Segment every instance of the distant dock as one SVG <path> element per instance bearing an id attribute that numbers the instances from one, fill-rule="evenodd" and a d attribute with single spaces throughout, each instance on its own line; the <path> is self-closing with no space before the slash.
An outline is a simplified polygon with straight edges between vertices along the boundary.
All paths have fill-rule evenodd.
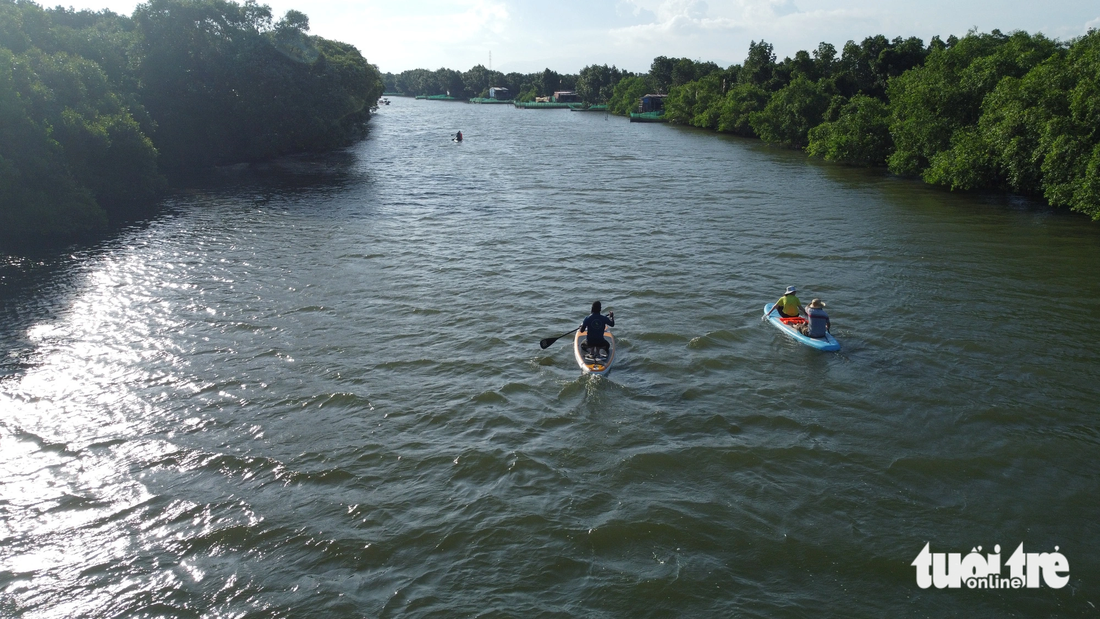
<path id="1" fill-rule="evenodd" d="M 667 122 L 663 117 L 665 111 L 661 110 L 660 111 L 637 113 L 631 113 L 629 118 L 630 122 L 645 122 L 654 123 Z"/>
<path id="2" fill-rule="evenodd" d="M 522 109 L 569 109 L 571 105 L 575 105 L 576 104 L 553 102 L 515 102 L 514 104 L 515 108 Z"/>

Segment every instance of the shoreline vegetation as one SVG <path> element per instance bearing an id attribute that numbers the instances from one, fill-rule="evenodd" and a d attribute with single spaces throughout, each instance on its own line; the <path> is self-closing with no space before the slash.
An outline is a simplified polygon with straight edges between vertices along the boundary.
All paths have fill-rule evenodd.
<path id="1" fill-rule="evenodd" d="M 1100 31 L 1065 42 L 1023 32 L 972 32 L 945 40 L 875 36 L 837 48 L 828 42 L 778 61 L 770 43 L 752 41 L 745 62 L 727 67 L 685 58 L 655 57 L 648 73 L 638 74 L 605 65 L 589 65 L 574 76 L 551 71 L 506 74 L 477 65 L 468 71 L 418 69 L 384 75 L 352 46 L 309 34 L 309 17 L 293 9 L 276 21 L 270 8 L 253 0 L 149 0 L 128 17 L 112 13 L 43 8 L 28 0 L 0 0 L 0 246 L 19 248 L 84 240 L 104 232 L 110 224 L 154 213 L 170 178 L 195 170 L 346 146 L 362 136 L 382 94 L 487 98 L 490 87 L 506 87 L 518 103 L 573 90 L 586 105 L 605 105 L 610 113 L 629 117 L 645 94 L 663 93 L 663 120 L 761 140 L 844 165 L 877 167 L 953 190 L 1000 190 L 1037 198 L 1100 221 Z"/>
<path id="2" fill-rule="evenodd" d="M 1006 34 L 996 29 L 989 33 L 968 32 L 964 37 L 933 38 L 927 45 L 917 37 L 887 39 L 883 34 L 847 42 L 839 52 L 830 42 L 778 62 L 770 43 L 752 41 L 745 62 L 724 69 L 714 63 L 662 56 L 655 58 L 648 73 L 638 74 L 603 65 L 589 65 L 573 76 L 548 70 L 531 74 L 494 72 L 479 65 L 466 72 L 418 69 L 383 75 L 386 92 L 415 96 L 447 93 L 456 98 L 486 97 L 490 86 L 508 88 L 521 103 L 562 90 L 574 91 L 589 105 L 607 104 L 610 113 L 626 116 L 637 110 L 641 96 L 653 93 L 665 94 L 663 120 L 756 139 L 844 165 L 888 168 L 891 173 L 955 190 L 1004 191 L 1040 199 L 1055 207 L 1067 208 L 1100 222 L 1100 30 L 1064 43 L 1019 31 Z"/>
<path id="3" fill-rule="evenodd" d="M 103 233 L 110 224 L 153 213 L 171 177 L 201 168 L 267 160 L 291 153 L 326 150 L 346 145 L 361 137 L 382 93 L 381 74 L 353 46 L 309 35 L 309 17 L 293 9 L 276 21 L 269 7 L 250 0 L 240 4 L 227 0 L 151 0 L 138 6 L 131 18 L 112 13 L 43 8 L 27 0 L 0 0 L 0 245 L 20 249 L 85 240 Z"/>

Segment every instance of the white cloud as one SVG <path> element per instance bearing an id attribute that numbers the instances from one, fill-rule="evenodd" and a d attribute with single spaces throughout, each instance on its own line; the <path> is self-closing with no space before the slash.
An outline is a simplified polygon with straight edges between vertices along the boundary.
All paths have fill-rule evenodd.
<path id="1" fill-rule="evenodd" d="M 708 10 L 708 4 L 700 0 L 667 0 L 660 5 L 657 11 L 657 16 L 660 22 L 670 22 L 685 17 L 691 20 L 701 20 L 706 18 Z"/>
<path id="2" fill-rule="evenodd" d="M 699 0 L 666 0 L 656 10 L 656 22 L 609 30 L 609 34 L 618 45 L 630 45 L 674 38 L 694 38 L 702 35 L 735 31 L 738 27 L 737 21 L 723 17 L 713 18 L 708 16 L 708 4 Z"/>
<path id="3" fill-rule="evenodd" d="M 487 65 L 491 51 L 495 69 L 528 72 L 548 67 L 561 72 L 575 72 L 589 64 L 613 64 L 632 70 L 646 70 L 655 56 L 684 57 L 713 61 L 725 65 L 743 61 L 751 39 L 772 42 L 780 59 L 802 49 L 812 50 L 823 40 L 840 47 L 849 39 L 859 41 L 870 35 L 919 36 L 927 42 L 932 36 L 963 35 L 973 25 L 986 32 L 996 27 L 1005 32 L 1019 29 L 1068 40 L 1100 26 L 1094 2 L 1037 3 L 1032 0 L 1001 0 L 994 11 L 987 3 L 932 0 L 932 4 L 898 0 L 258 0 L 271 6 L 277 19 L 292 7 L 309 15 L 312 34 L 356 45 L 366 58 L 386 71 L 446 67 L 463 71 L 479 63 Z M 96 10 L 106 7 L 129 16 L 138 0 L 50 0 L 43 5 L 61 4 Z"/>
<path id="4" fill-rule="evenodd" d="M 509 13 L 505 4 L 500 2 L 479 1 L 457 16 L 452 26 L 464 29 L 473 37 L 485 32 L 500 33 L 506 29 L 509 19 Z"/>
<path id="5" fill-rule="evenodd" d="M 390 9 L 368 11 L 381 19 L 373 23 L 347 23 L 348 28 L 355 28 L 365 25 L 372 33 L 389 41 L 400 38 L 414 44 L 459 42 L 477 39 L 489 33 L 500 33 L 506 29 L 509 21 L 509 11 L 504 3 L 487 0 L 474 0 L 465 2 L 446 2 L 447 11 L 443 6 L 437 11 Z"/>
<path id="6" fill-rule="evenodd" d="M 792 0 L 770 0 L 771 8 L 772 12 L 777 15 L 782 16 L 793 14 L 800 12 L 799 9 Z"/>
<path id="7" fill-rule="evenodd" d="M 617 15 L 630 18 L 634 21 L 642 23 L 647 23 L 656 19 L 655 13 L 629 0 L 622 0 L 616 3 L 615 10 Z"/>
<path id="8" fill-rule="evenodd" d="M 502 38 L 510 29 L 511 15 L 505 2 L 497 0 L 438 1 L 419 3 L 385 3 L 375 2 L 351 3 L 344 1 L 329 0 L 317 2 L 312 9 L 319 17 L 311 16 L 311 31 L 322 36 L 355 44 L 369 61 L 380 66 L 383 71 L 399 71 L 411 68 L 435 69 L 445 67 L 463 71 L 477 64 L 489 64 L 489 50 L 503 48 Z"/>

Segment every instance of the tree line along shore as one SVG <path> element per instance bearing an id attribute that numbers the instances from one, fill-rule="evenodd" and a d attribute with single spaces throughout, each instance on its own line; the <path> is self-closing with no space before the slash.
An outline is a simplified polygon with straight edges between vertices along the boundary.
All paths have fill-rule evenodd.
<path id="1" fill-rule="evenodd" d="M 462 98 L 485 96 L 490 86 L 506 87 L 524 102 L 562 90 L 573 90 L 588 104 L 607 104 L 611 113 L 626 115 L 637 110 L 641 96 L 664 93 L 664 120 L 759 139 L 768 143 L 803 150 L 812 156 L 847 165 L 887 167 L 891 172 L 955 190 L 1002 190 L 1037 198 L 1100 220 L 1100 32 L 1093 30 L 1067 43 L 1020 31 L 1006 34 L 994 29 L 991 33 L 968 32 L 964 37 L 933 38 L 927 45 L 917 37 L 888 39 L 880 35 L 846 43 L 839 52 L 830 42 L 777 61 L 771 44 L 752 41 L 745 62 L 724 69 L 714 63 L 682 58 L 656 57 L 648 73 L 637 74 L 604 65 L 589 65 L 573 76 L 548 70 L 531 74 L 492 72 L 479 65 L 464 73 L 446 69 L 431 71 L 421 69 L 383 75 L 387 91 L 413 95 L 449 94 Z"/>
<path id="2" fill-rule="evenodd" d="M 645 74 L 594 64 L 573 75 L 554 72 L 502 74 L 479 65 L 464 73 L 446 69 L 383 74 L 350 45 L 310 35 L 308 16 L 293 9 L 277 20 L 269 7 L 252 0 L 149 0 L 131 15 L 42 7 L 28 0 L 0 0 L 0 245 L 10 248 L 79 240 L 99 234 L 114 221 L 153 212 L 172 175 L 196 169 L 341 147 L 361 137 L 383 91 L 420 95 L 485 96 L 490 86 L 508 87 L 521 101 L 573 89 L 589 104 L 606 104 L 613 114 L 630 114 L 644 94 L 663 93 L 665 120 L 759 139 L 843 164 L 888 167 L 891 172 L 957 190 L 994 189 L 1029 195 L 1100 220 L 1100 33 L 1094 31 L 1066 43 L 1023 32 L 970 33 L 930 41 L 875 36 L 837 48 L 828 42 L 778 62 L 770 43 L 752 41 L 745 62 L 726 68 L 685 58 L 657 57 Z"/>
<path id="3" fill-rule="evenodd" d="M 112 13 L 43 8 L 26 0 L 0 0 L 0 245 L 16 249 L 87 239 L 103 232 L 111 222 L 154 212 L 171 175 L 194 169 L 233 163 L 265 160 L 295 152 L 322 150 L 346 145 L 361 136 L 382 92 L 381 74 L 353 46 L 309 35 L 309 17 L 293 9 L 277 20 L 269 7 L 250 0 L 241 4 L 226 0 L 148 0 L 129 17 Z"/>

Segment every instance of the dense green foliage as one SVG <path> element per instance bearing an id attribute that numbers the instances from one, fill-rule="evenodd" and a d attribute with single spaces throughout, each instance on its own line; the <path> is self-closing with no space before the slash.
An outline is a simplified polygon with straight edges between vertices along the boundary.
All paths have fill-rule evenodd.
<path id="1" fill-rule="evenodd" d="M 750 122 L 753 114 L 763 110 L 769 100 L 770 94 L 761 87 L 751 83 L 740 83 L 727 90 L 720 105 L 717 130 L 723 132 L 727 132 L 751 138 L 755 134 Z"/>
<path id="2" fill-rule="evenodd" d="M 27 73 L 9 50 L 0 48 L 0 232 L 7 239 L 23 239 L 33 236 L 40 230 L 51 230 L 61 238 L 72 238 L 88 230 L 100 229 L 107 224 L 106 214 L 96 203 L 89 190 L 80 186 L 66 162 L 66 154 L 61 144 L 50 136 L 51 132 L 45 120 L 30 115 L 21 96 L 19 78 L 28 79 Z M 47 89 L 40 81 L 35 80 L 28 86 L 41 92 Z"/>
<path id="3" fill-rule="evenodd" d="M 1032 37 L 1023 32 L 1011 36 L 970 34 L 952 45 L 932 52 L 923 66 L 915 68 L 891 81 L 887 89 L 894 117 L 892 128 L 896 149 L 889 161 L 892 170 L 901 174 L 918 175 L 928 168 L 940 153 L 950 150 L 954 135 L 965 141 L 964 134 L 971 132 L 979 120 L 983 100 L 1005 76 L 1022 77 L 1031 68 L 1054 52 L 1056 45 L 1042 36 Z"/>
<path id="4" fill-rule="evenodd" d="M 800 72 L 791 82 L 771 95 L 763 110 L 750 114 L 750 125 L 764 141 L 798 147 L 806 146 L 808 131 L 822 121 L 831 99 L 828 82 L 813 82 Z"/>
<path id="5" fill-rule="evenodd" d="M 574 89 L 587 104 L 607 103 L 612 114 L 636 112 L 644 94 L 663 93 L 667 121 L 759 139 L 847 165 L 879 166 L 955 190 L 1002 189 L 1037 196 L 1100 220 L 1100 33 L 1094 31 L 1067 43 L 1021 32 L 970 33 L 945 40 L 874 36 L 836 48 L 828 42 L 778 61 L 770 43 L 751 41 L 744 63 L 726 68 L 686 58 L 655 57 L 648 73 L 638 75 L 605 65 L 588 65 L 576 76 L 551 71 L 506 74 L 478 65 L 467 71 L 417 69 L 383 76 L 351 46 L 309 35 L 309 18 L 293 9 L 277 22 L 268 7 L 251 0 L 148 0 L 130 18 L 111 13 L 42 8 L 28 0 L 0 0 L 0 241 L 75 238 L 104 228 L 111 219 L 147 208 L 165 185 L 165 173 L 194 167 L 265 159 L 296 151 L 327 149 L 359 137 L 382 90 L 413 95 L 487 96 L 489 87 L 505 87 L 520 101 Z"/>
<path id="6" fill-rule="evenodd" d="M 1100 33 L 1093 31 L 1066 48 L 1043 38 L 1024 35 L 973 37 L 972 45 L 985 44 L 992 50 L 979 55 L 957 46 L 934 56 L 923 71 L 897 84 L 895 115 L 899 153 L 906 146 L 905 159 L 895 154 L 889 163 L 900 172 L 920 173 L 926 181 L 958 189 L 1000 187 L 1021 193 L 1044 196 L 1052 205 L 1069 207 L 1100 220 Z M 931 80 L 945 88 L 945 95 L 959 102 L 957 109 L 942 114 L 926 128 L 920 128 L 913 108 L 929 100 L 922 92 Z"/>
<path id="7" fill-rule="evenodd" d="M 351 46 L 308 35 L 308 17 L 293 9 L 276 23 L 269 8 L 249 0 L 242 5 L 225 0 L 152 0 L 139 6 L 132 18 L 110 13 L 44 8 L 25 0 L 0 0 L 0 241 L 72 240 L 104 228 L 112 218 L 149 210 L 166 184 L 164 174 L 193 167 L 266 159 L 291 152 L 329 148 L 343 144 L 361 134 L 383 88 L 380 73 Z"/>
<path id="8" fill-rule="evenodd" d="M 601 65 L 591 65 L 582 69 L 576 80 L 576 91 L 587 104 L 605 104 L 611 99 L 616 85 L 624 76 L 629 76 L 629 73 L 624 73 L 613 66 Z"/>
<path id="9" fill-rule="evenodd" d="M 890 133 L 890 113 L 885 101 L 866 95 L 858 94 L 849 99 L 837 98 L 838 107 L 830 109 L 826 116 L 835 109 L 834 118 L 818 125 L 808 132 L 809 144 L 807 151 L 810 155 L 850 165 L 878 166 L 892 154 L 893 146 Z"/>
<path id="10" fill-rule="evenodd" d="M 289 152 L 322 149 L 341 145 L 362 128 L 381 93 L 380 75 L 352 46 L 307 36 L 308 18 L 296 11 L 289 11 L 284 19 L 273 24 L 270 8 L 250 2 L 240 5 L 224 0 L 185 2 L 178 0 L 154 0 L 138 6 L 133 18 L 142 36 L 137 47 L 141 100 L 158 124 L 156 143 L 168 168 L 263 159 Z"/>
<path id="11" fill-rule="evenodd" d="M 918 38 L 890 40 L 880 35 L 845 44 L 839 58 L 835 46 L 824 42 L 815 50 L 777 61 L 770 43 L 753 41 L 743 64 L 722 69 L 711 63 L 657 57 L 648 74 L 622 79 L 614 89 L 609 109 L 618 115 L 636 111 L 642 94 L 666 91 L 665 120 L 760 139 L 773 144 L 806 150 L 809 155 L 849 165 L 886 166 L 896 174 L 916 177 L 954 190 L 1001 189 L 1043 197 L 1052 205 L 1068 207 L 1100 221 L 1100 32 L 1094 31 L 1067 44 L 1022 32 L 1004 34 L 995 30 L 987 34 L 972 32 L 961 38 L 933 39 L 927 46 Z"/>
<path id="12" fill-rule="evenodd" d="M 653 93 L 657 90 L 650 75 L 634 75 L 636 76 L 624 77 L 613 89 L 613 93 L 608 102 L 608 108 L 611 113 L 622 115 L 626 115 L 637 110 L 640 98 L 647 94 Z"/>

